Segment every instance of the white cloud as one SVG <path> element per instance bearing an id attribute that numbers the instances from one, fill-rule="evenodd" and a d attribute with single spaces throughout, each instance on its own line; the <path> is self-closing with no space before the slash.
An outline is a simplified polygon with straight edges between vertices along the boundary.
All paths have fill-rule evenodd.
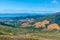
<path id="1" fill-rule="evenodd" d="M 0 10 L 0 13 L 4 13 L 2 14 L 7 13 L 9 14 L 10 13 L 38 13 L 42 14 L 47 13 L 53 13 L 55 11 L 49 11 L 37 10 L 19 10 L 7 9 L 2 9 L 4 10 Z"/>
<path id="2" fill-rule="evenodd" d="M 56 4 L 57 2 L 57 0 L 52 0 L 52 3 Z"/>

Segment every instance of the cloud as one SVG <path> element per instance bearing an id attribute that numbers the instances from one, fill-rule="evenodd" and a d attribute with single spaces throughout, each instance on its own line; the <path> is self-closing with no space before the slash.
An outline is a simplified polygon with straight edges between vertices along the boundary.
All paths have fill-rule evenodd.
<path id="1" fill-rule="evenodd" d="M 54 13 L 54 11 L 49 11 L 37 10 L 21 10 L 9 9 L 2 9 L 4 10 L 0 10 L 0 13 L 9 13 L 7 14 L 12 13 L 38 13 L 42 14 L 49 13 Z"/>
<path id="2" fill-rule="evenodd" d="M 57 2 L 57 0 L 52 0 L 52 3 L 56 4 Z"/>

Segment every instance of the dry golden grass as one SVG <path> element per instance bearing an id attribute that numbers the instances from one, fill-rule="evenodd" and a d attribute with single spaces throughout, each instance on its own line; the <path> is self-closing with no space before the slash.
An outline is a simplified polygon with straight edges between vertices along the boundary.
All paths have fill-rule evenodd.
<path id="1" fill-rule="evenodd" d="M 38 22 L 34 24 L 35 28 L 39 28 L 40 27 L 45 28 L 45 25 L 50 23 L 49 22 L 48 20 L 45 20 L 41 22 Z"/>
<path id="2" fill-rule="evenodd" d="M 30 40 L 55 40 L 55 38 L 53 38 L 53 39 L 48 37 L 47 39 L 44 35 L 37 36 L 39 35 L 27 34 L 19 34 L 19 36 L 15 35 L 17 36 L 12 35 L 14 36 L 8 35 L 0 35 L 0 38 L 3 40 L 14 40 L 18 39 L 21 40 L 19 39 Z M 58 39 L 57 38 L 57 40 L 58 40 Z"/>
<path id="3" fill-rule="evenodd" d="M 38 28 L 42 26 L 41 23 L 43 22 L 38 22 L 34 24 L 35 28 Z"/>
<path id="4" fill-rule="evenodd" d="M 25 27 L 26 27 L 31 25 L 28 23 L 24 23 L 20 26 Z"/>
<path id="5" fill-rule="evenodd" d="M 59 30 L 59 25 L 55 23 L 53 24 L 48 25 L 48 30 L 53 30 L 54 29 Z"/>
<path id="6" fill-rule="evenodd" d="M 50 22 L 51 21 L 45 20 L 41 23 L 45 24 L 49 24 Z"/>

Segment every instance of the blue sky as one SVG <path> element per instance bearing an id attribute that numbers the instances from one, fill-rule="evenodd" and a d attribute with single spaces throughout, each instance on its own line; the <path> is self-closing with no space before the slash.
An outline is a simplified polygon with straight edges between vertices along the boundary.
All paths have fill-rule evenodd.
<path id="1" fill-rule="evenodd" d="M 15 13 L 20 12 L 55 12 L 60 11 L 60 0 L 0 0 L 0 12 L 3 13 L 7 12 L 9 13 L 12 12 L 10 13 L 15 12 L 17 12 Z"/>

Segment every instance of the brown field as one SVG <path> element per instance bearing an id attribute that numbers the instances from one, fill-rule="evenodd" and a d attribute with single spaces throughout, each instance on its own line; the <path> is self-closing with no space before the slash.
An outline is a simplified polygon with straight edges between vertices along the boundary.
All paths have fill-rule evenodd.
<path id="1" fill-rule="evenodd" d="M 38 34 L 34 34 L 30 33 L 32 34 L 23 34 L 11 35 L 0 35 L 0 40 L 59 40 L 60 38 L 57 36 L 48 35 L 42 34 L 40 34 L 36 35 Z"/>

